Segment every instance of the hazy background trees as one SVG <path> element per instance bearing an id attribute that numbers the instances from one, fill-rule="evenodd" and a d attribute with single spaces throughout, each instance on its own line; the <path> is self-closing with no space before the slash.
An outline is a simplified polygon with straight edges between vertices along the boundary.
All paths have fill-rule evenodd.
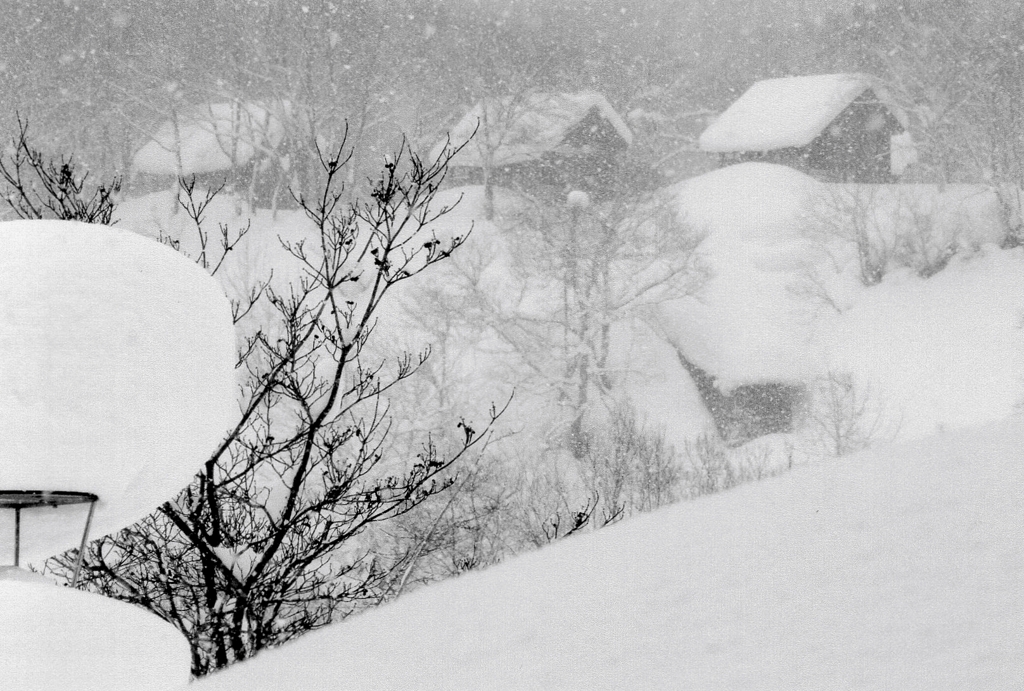
<path id="1" fill-rule="evenodd" d="M 707 157 L 685 157 L 705 123 L 757 79 L 794 74 L 861 70 L 875 75 L 903 108 L 922 157 L 914 176 L 925 181 L 990 181 L 995 188 L 1021 184 L 1024 168 L 1021 118 L 1024 10 L 1012 3 L 986 0 L 865 1 L 787 0 L 388 0 L 181 0 L 169 4 L 143 0 L 14 2 L 0 28 L 0 98 L 9 110 L 11 135 L 18 136 L 14 110 L 33 124 L 33 139 L 43 150 L 72 153 L 94 181 L 124 174 L 126 196 L 150 191 L 129 174 L 133 155 L 164 122 L 214 103 L 290 103 L 298 114 L 290 137 L 304 146 L 278 156 L 297 194 L 315 194 L 321 165 L 312 142 L 327 150 L 347 140 L 353 155 L 341 172 L 347 184 L 339 207 L 364 191 L 403 135 L 426 151 L 476 102 L 538 91 L 601 91 L 637 135 L 628 156 L 658 169 L 669 183 L 710 164 Z M 360 484 L 359 467 L 334 467 L 331 453 L 339 441 L 313 415 L 324 379 L 260 379 L 268 364 L 305 358 L 313 332 L 295 328 L 318 321 L 282 293 L 274 313 L 287 343 L 254 341 L 253 391 L 284 400 L 298 413 L 290 432 L 255 414 L 183 498 L 123 536 L 120 545 L 98 544 L 88 560 L 94 586 L 163 612 L 199 641 L 195 669 L 201 674 L 343 614 L 354 600 L 388 600 L 417 583 L 458 573 L 619 517 L 772 472 L 760 457 L 737 469 L 710 437 L 678 452 L 691 460 L 680 466 L 655 430 L 645 429 L 606 387 L 609 326 L 657 300 L 660 283 L 638 293 L 612 275 L 616 266 L 650 267 L 668 242 L 694 239 L 668 223 L 653 201 L 632 199 L 524 206 L 517 217 L 498 218 L 526 272 L 518 277 L 563 286 L 562 302 L 539 322 L 515 309 L 476 311 L 468 320 L 496 328 L 506 349 L 539 374 L 518 385 L 557 388 L 560 414 L 549 416 L 551 444 L 542 448 L 566 462 L 547 465 L 514 456 L 517 443 L 478 457 L 456 477 L 445 465 L 475 440 L 469 437 L 419 475 L 400 477 L 396 502 L 380 498 L 394 487 Z M 829 407 L 813 419 L 838 455 L 878 433 L 869 394 L 838 373 L 819 383 Z M 252 469 L 277 467 L 313 446 L 325 474 L 287 479 L 294 488 L 308 480 L 354 490 L 348 494 L 302 493 L 276 527 L 253 497 Z M 440 295 L 429 315 L 437 346 L 420 404 L 425 427 L 455 418 L 462 403 L 448 388 L 443 336 L 476 308 L 461 295 L 457 310 Z M 374 515 L 392 518 L 374 527 L 356 555 L 344 553 L 344 543 Z M 374 417 L 370 429 L 346 425 L 347 439 L 374 458 Z M 303 597 L 280 618 L 282 592 L 273 589 L 290 578 Z M 197 584 L 184 613 L 181 593 L 167 593 L 168 568 L 179 581 Z M 318 286 L 338 267 L 317 266 L 308 279 Z M 685 261 L 679 274 L 699 274 Z"/>
<path id="2" fill-rule="evenodd" d="M 788 74 L 856 70 L 878 75 L 908 112 L 913 133 L 922 146 L 925 178 L 1019 177 L 1019 88 L 1022 60 L 1018 37 L 1024 14 L 1018 5 L 990 0 L 937 0 L 827 3 L 819 0 L 722 0 L 694 3 L 653 0 L 590 0 L 550 2 L 535 0 L 295 0 L 232 0 L 156 3 L 145 0 L 106 0 L 94 3 L 47 0 L 12 4 L 1 29 L 0 96 L 8 107 L 31 119 L 43 146 L 74 153 L 93 170 L 127 173 L 131 155 L 177 104 L 185 107 L 229 99 L 268 102 L 285 99 L 306 108 L 314 135 L 336 142 L 347 124 L 354 151 L 349 180 L 360 184 L 404 132 L 417 144 L 429 146 L 470 106 L 483 97 L 519 93 L 522 89 L 602 92 L 638 131 L 637 149 L 657 163 L 689 145 L 706 122 L 756 79 Z"/>

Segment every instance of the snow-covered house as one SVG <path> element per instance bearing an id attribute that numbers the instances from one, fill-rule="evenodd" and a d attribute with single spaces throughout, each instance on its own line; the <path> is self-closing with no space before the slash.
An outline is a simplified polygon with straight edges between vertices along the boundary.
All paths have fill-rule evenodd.
<path id="1" fill-rule="evenodd" d="M 619 155 L 632 144 L 632 133 L 622 118 L 602 95 L 593 92 L 567 93 L 534 92 L 520 96 L 485 100 L 477 103 L 451 130 L 447 138 L 437 143 L 430 154 L 432 158 L 438 157 L 446 145 L 456 146 L 465 145 L 451 161 L 450 180 L 458 184 L 485 184 L 535 191 L 548 190 L 562 193 L 574 189 L 600 193 L 608 188 L 617 166 Z"/>
<path id="2" fill-rule="evenodd" d="M 132 160 L 132 180 L 148 178 L 162 184 L 182 176 L 195 176 L 200 183 L 215 187 L 225 182 L 233 185 L 239 192 L 257 200 L 269 201 L 286 187 L 286 174 L 289 167 L 288 140 L 298 121 L 295 108 L 288 100 L 268 103 L 225 101 L 205 104 L 182 110 L 159 126 L 144 145 L 137 150 Z"/>
<path id="3" fill-rule="evenodd" d="M 824 180 L 869 183 L 891 183 L 913 159 L 912 146 L 896 111 L 879 96 L 880 91 L 870 76 L 862 74 L 829 74 L 770 79 L 756 82 L 700 135 L 699 148 L 703 151 L 720 154 L 723 165 L 744 161 L 760 161 L 790 166 Z"/>

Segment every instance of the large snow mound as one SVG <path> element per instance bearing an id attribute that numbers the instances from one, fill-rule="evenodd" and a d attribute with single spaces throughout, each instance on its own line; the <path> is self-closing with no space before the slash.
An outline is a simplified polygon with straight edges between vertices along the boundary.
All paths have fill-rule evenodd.
<path id="1" fill-rule="evenodd" d="M 175 627 L 140 608 L 100 596 L 58 586 L 3 578 L 0 582 L 0 607 L 5 621 L 0 629 L 0 678 L 5 688 L 23 691 L 50 691 L 54 689 L 72 689 L 76 691 L 162 691 L 180 687 L 189 679 L 191 656 L 188 642 Z"/>
<path id="2" fill-rule="evenodd" d="M 0 224 L 0 433 L 5 449 L 0 459 L 0 490 L 55 490 L 93 492 L 99 496 L 91 535 L 98 536 L 131 524 L 177 494 L 191 479 L 224 436 L 237 411 L 234 380 L 235 340 L 230 304 L 217 282 L 187 259 L 157 242 L 115 228 L 60 221 L 20 221 Z M 57 509 L 34 509 L 22 511 L 22 559 L 30 562 L 78 545 L 88 508 L 82 505 Z M 13 535 L 13 512 L 0 512 L 0 534 Z M 10 541 L 4 540 L 4 561 L 11 563 Z"/>
<path id="3" fill-rule="evenodd" d="M 814 140 L 850 103 L 871 86 L 870 78 L 861 74 L 828 74 L 778 78 L 756 82 L 699 136 L 699 149 L 710 152 L 768 151 L 789 147 L 802 147 Z"/>
<path id="4" fill-rule="evenodd" d="M 414 593 L 391 604 L 318 632 L 192 685 L 194 691 L 327 688 L 432 689 L 512 688 L 775 689 L 1002 689 L 1015 687 L 1024 673 L 1024 560 L 1018 528 L 1024 520 L 1024 466 L 1019 461 L 1024 421 L 1016 420 L 799 468 L 788 475 L 667 508 Z"/>
<path id="5" fill-rule="evenodd" d="M 718 378 L 725 388 L 749 381 L 776 380 L 806 381 L 813 373 L 809 344 L 811 330 L 807 304 L 792 292 L 793 282 L 808 266 L 814 250 L 805 233 L 805 219 L 820 189 L 820 183 L 793 169 L 772 164 L 746 163 L 720 169 L 682 183 L 674 192 L 681 219 L 704 237 L 697 251 L 710 276 L 698 295 L 668 302 L 660 308 L 660 320 L 670 341 L 679 346 L 689 359 Z"/>
<path id="6" fill-rule="evenodd" d="M 713 378 L 725 393 L 742 384 L 785 382 L 813 386 L 823 379 L 840 373 L 855 380 L 883 435 L 918 438 L 935 432 L 1004 419 L 1024 396 L 1024 334 L 1019 325 L 1024 308 L 1024 251 L 999 249 L 1006 223 L 996 190 L 982 185 L 837 185 L 820 183 L 797 171 L 773 164 L 745 163 L 720 169 L 687 181 L 671 191 L 681 218 L 704 236 L 697 250 L 710 276 L 698 294 L 660 305 L 658 318 L 667 341 Z M 859 243 L 869 244 L 882 274 L 878 284 L 865 284 Z"/>
<path id="7" fill-rule="evenodd" d="M 954 257 L 944 270 L 925 280 L 906 269 L 888 274 L 879 285 L 866 289 L 842 315 L 829 310 L 820 318 L 814 340 L 824 370 L 855 373 L 870 388 L 881 418 L 903 437 L 923 437 L 944 429 L 952 429 L 1003 419 L 1012 413 L 1024 397 L 1024 330 L 1020 327 L 1024 306 L 1024 251 L 1002 251 L 990 248 L 968 258 Z"/>

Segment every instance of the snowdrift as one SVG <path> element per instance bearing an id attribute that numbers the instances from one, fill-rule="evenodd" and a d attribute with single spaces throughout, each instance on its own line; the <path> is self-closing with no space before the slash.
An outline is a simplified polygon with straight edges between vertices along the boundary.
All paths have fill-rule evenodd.
<path id="1" fill-rule="evenodd" d="M 788 475 L 664 509 L 411 594 L 399 601 L 335 625 L 187 687 L 199 691 L 365 688 L 394 689 L 562 688 L 727 689 L 734 688 L 819 689 L 835 688 L 948 690 L 1012 688 L 1024 674 L 1024 557 L 1019 538 L 1024 506 L 1019 500 L 1024 478 L 1018 452 L 1024 443 L 1024 420 L 1013 420 L 803 467 Z"/>
<path id="2" fill-rule="evenodd" d="M 237 413 L 234 377 L 235 337 L 230 305 L 220 286 L 195 264 L 169 248 L 124 230 L 64 221 L 19 221 L 0 224 L 0 410 L 0 436 L 5 442 L 0 463 L 0 490 L 85 491 L 99 496 L 91 532 L 93 538 L 131 525 L 184 488 L 223 438 Z M 29 564 L 79 545 L 88 510 L 85 504 L 57 509 L 39 507 L 21 512 L 21 559 Z M 4 535 L 3 563 L 12 563 L 13 511 L 0 511 L 0 535 Z"/>
<path id="3" fill-rule="evenodd" d="M 937 430 L 1004 419 L 1024 394 L 1019 315 L 1024 308 L 1024 252 L 997 246 L 1006 231 L 1000 200 L 993 188 L 967 185 L 834 185 L 820 183 L 795 170 L 771 164 L 746 163 L 717 170 L 680 184 L 672 193 L 682 218 L 705 236 L 698 250 L 711 275 L 700 294 L 661 305 L 658 318 L 668 341 L 713 377 L 724 392 L 751 382 L 789 382 L 814 387 L 816 382 L 835 373 L 847 373 L 871 394 L 880 426 L 903 438 L 923 437 Z M 878 264 L 877 283 L 867 285 L 860 242 Z"/>
<path id="4" fill-rule="evenodd" d="M 188 683 L 191 659 L 188 642 L 174 626 L 141 608 L 108 598 L 44 582 L 25 582 L 22 574 L 0 571 L 0 606 L 5 622 L 0 629 L 0 670 L 5 688 L 38 691 L 67 688 L 77 691 L 169 691 Z"/>

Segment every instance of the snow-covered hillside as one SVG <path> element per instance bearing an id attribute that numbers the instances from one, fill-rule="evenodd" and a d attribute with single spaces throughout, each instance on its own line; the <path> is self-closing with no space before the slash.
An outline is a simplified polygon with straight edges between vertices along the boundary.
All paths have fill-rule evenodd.
<path id="1" fill-rule="evenodd" d="M 938 429 L 1001 420 L 1024 395 L 1024 342 L 1019 322 L 1024 309 L 1024 251 L 999 249 L 1003 232 L 996 195 L 983 186 L 826 185 L 778 164 L 747 163 L 724 168 L 681 183 L 674 192 L 680 215 L 706 237 L 697 250 L 711 274 L 701 293 L 661 305 L 658 319 L 667 339 L 711 375 L 722 389 L 764 381 L 801 382 L 811 387 L 837 373 L 852 377 L 871 397 L 881 426 L 900 438 L 925 437 Z M 861 275 L 870 267 L 878 270 L 870 286 Z"/>
<path id="2" fill-rule="evenodd" d="M 675 506 L 413 593 L 397 602 L 333 626 L 192 685 L 194 691 L 262 690 L 531 688 L 538 689 L 870 689 L 1014 689 L 1024 675 L 1024 553 L 1021 543 L 1024 421 L 1015 419 L 799 468 L 787 475 Z"/>
<path id="3" fill-rule="evenodd" d="M 710 374 L 725 394 L 739 385 L 778 381 L 807 387 L 811 409 L 816 405 L 815 388 L 837 376 L 849 379 L 868 403 L 880 438 L 918 438 L 942 429 L 1003 419 L 1024 395 L 1024 333 L 1018 326 L 1024 307 L 1024 249 L 1002 250 L 998 201 L 991 189 L 975 186 L 824 185 L 791 168 L 749 162 L 714 171 L 664 191 L 682 224 L 703 238 L 695 251 L 708 278 L 697 292 L 673 300 L 671 294 L 613 313 L 607 369 L 616 377 L 616 395 L 626 399 L 651 429 L 663 431 L 667 442 L 679 451 L 713 424 L 678 354 L 682 353 Z M 559 415 L 549 380 L 529 384 L 539 365 L 524 350 L 539 347 L 525 339 L 514 348 L 492 326 L 502 320 L 513 331 L 559 320 L 561 290 L 553 276 L 523 269 L 524 254 L 499 219 L 516 201 L 498 194 L 498 223 L 485 219 L 483 188 L 467 187 L 443 192 L 437 204 L 460 203 L 434 227 L 444 236 L 471 234 L 469 242 L 448 261 L 405 285 L 381 315 L 377 343 L 414 352 L 432 344 L 435 362 L 444 360 L 452 370 L 445 375 L 450 398 L 461 403 L 463 411 L 481 410 L 517 391 L 505 421 L 512 428 L 529 430 Z M 276 219 L 262 209 L 254 214 L 251 232 L 232 252 L 219 277 L 236 293 L 272 272 L 277 287 L 298 276 L 279 239 L 295 242 L 309 236 L 310 226 L 298 211 L 279 212 Z M 121 205 L 122 224 L 143 233 L 181 239 L 183 249 L 199 254 L 185 214 L 171 215 L 172 197 L 159 193 Z M 242 228 L 249 217 L 235 216 L 234 203 L 225 197 L 211 205 L 210 220 Z M 866 286 L 857 235 L 871 246 L 880 281 Z M 627 288 L 639 269 L 624 259 L 620 279 Z"/>
<path id="4" fill-rule="evenodd" d="M 1024 671 L 1021 525 L 1024 472 L 1018 460 L 1024 425 L 1015 412 L 1024 396 L 1024 249 L 1003 249 L 994 196 L 983 188 L 875 188 L 825 185 L 779 165 L 743 164 L 694 178 L 666 191 L 674 212 L 702 238 L 695 251 L 708 275 L 699 291 L 623 312 L 609 327 L 611 388 L 679 452 L 711 427 L 709 411 L 680 354 L 707 372 L 724 397 L 744 386 L 779 382 L 807 391 L 793 431 L 752 442 L 796 457 L 795 470 L 782 476 L 666 508 L 416 592 L 195 684 L 197 689 L 500 688 L 807 688 L 993 689 L 1010 687 Z M 517 395 L 502 422 L 519 459 L 546 464 L 551 440 L 541 430 L 560 412 L 553 388 L 527 376 L 548 364 L 496 336 L 500 322 L 465 317 L 485 304 L 510 324 L 548 323 L 557 316 L 558 284 L 551 276 L 524 269 L 510 234 L 483 218 L 484 196 L 478 187 L 445 192 L 444 202 L 462 196 L 462 204 L 436 227 L 441 235 L 474 233 L 450 262 L 406 285 L 382 314 L 377 336 L 383 351 L 435 346 L 431 375 L 461 411 L 479 409 L 515 386 Z M 283 258 L 276 237 L 300 238 L 306 231 L 295 213 L 262 214 L 223 270 L 226 285 L 242 285 Z M 415 397 L 414 415 L 397 399 L 393 410 L 403 425 L 429 430 L 438 412 Z M 871 443 L 870 452 L 830 458 Z M 498 219 L 510 199 L 496 195 Z"/>

